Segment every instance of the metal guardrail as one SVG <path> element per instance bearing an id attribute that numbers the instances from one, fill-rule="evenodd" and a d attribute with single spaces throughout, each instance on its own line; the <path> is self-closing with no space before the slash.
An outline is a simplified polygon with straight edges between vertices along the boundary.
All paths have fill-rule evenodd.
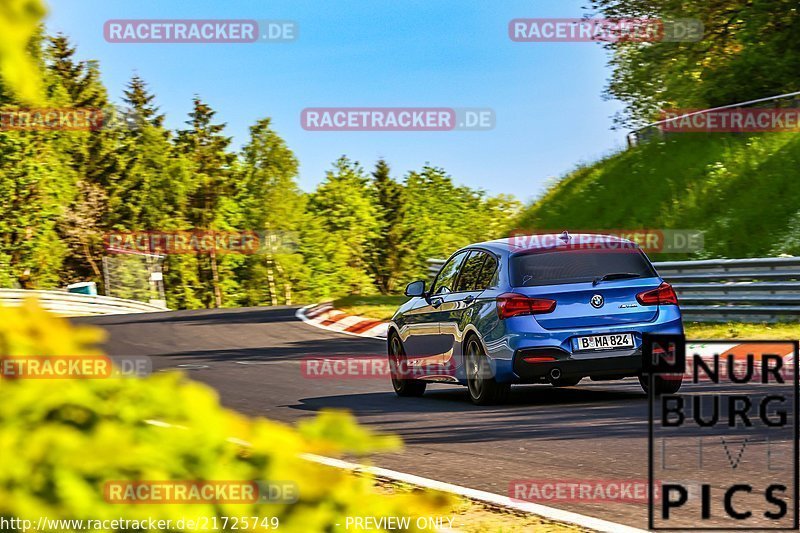
<path id="1" fill-rule="evenodd" d="M 684 314 L 688 320 L 719 321 L 735 320 L 744 321 L 800 320 L 800 258 L 786 258 L 765 258 L 664 262 L 654 264 L 662 277 L 671 283 L 678 294 Z"/>
<path id="2" fill-rule="evenodd" d="M 660 275 L 673 286 L 678 294 L 684 318 L 690 321 L 737 321 L 768 322 L 792 320 L 800 320 L 800 257 L 762 258 L 659 262 L 654 264 Z M 428 273 L 432 279 L 441 267 L 444 260 L 430 259 Z"/>
<path id="3" fill-rule="evenodd" d="M 167 311 L 168 309 L 143 302 L 103 296 L 92 296 L 53 290 L 38 290 L 0 289 L 0 304 L 6 306 L 19 306 L 25 299 L 36 298 L 42 307 L 60 316 L 68 317 L 121 314 Z"/>
<path id="4" fill-rule="evenodd" d="M 662 137 L 668 134 L 661 130 L 661 126 L 668 122 L 695 115 L 723 110 L 750 107 L 762 107 L 768 103 L 779 102 L 775 107 L 786 108 L 795 108 L 800 107 L 800 91 L 789 93 L 732 104 L 696 111 L 682 115 L 661 120 L 644 126 L 630 132 L 626 137 L 628 148 L 638 145 L 642 142 L 646 142 L 656 137 Z"/>

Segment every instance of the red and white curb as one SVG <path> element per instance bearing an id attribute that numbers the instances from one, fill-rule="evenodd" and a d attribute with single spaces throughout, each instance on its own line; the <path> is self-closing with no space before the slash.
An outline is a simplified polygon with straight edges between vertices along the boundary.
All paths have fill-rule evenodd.
<path id="1" fill-rule="evenodd" d="M 296 317 L 306 323 L 323 329 L 363 337 L 385 339 L 388 331 L 388 322 L 348 314 L 334 308 L 331 302 L 310 305 L 297 310 Z"/>
<path id="2" fill-rule="evenodd" d="M 768 353 L 780 356 L 783 360 L 784 375 L 790 378 L 794 375 L 788 372 L 794 372 L 794 347 L 789 345 L 788 341 L 774 341 L 766 340 L 750 343 L 718 341 L 712 342 L 694 341 L 688 340 L 686 347 L 687 361 L 692 355 L 697 354 L 706 362 L 713 363 L 714 355 L 718 354 L 720 367 L 730 357 L 738 368 L 746 364 L 748 354 L 753 353 L 753 346 L 760 346 L 756 354 L 764 354 Z M 759 356 L 754 359 L 754 368 L 759 369 Z M 691 371 L 687 362 L 687 373 L 684 376 L 691 378 Z"/>

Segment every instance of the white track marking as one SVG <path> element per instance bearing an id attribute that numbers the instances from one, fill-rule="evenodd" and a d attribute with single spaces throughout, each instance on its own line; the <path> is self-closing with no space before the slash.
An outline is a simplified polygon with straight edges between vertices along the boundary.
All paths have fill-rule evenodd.
<path id="1" fill-rule="evenodd" d="M 646 531 L 616 523 L 530 502 L 519 501 L 505 496 L 452 484 L 378 467 L 367 466 L 327 457 L 311 454 L 302 454 L 303 458 L 324 465 L 356 472 L 361 472 L 429 489 L 455 494 L 473 500 L 482 502 L 512 510 L 536 515 L 554 521 L 573 524 L 596 531 L 612 533 L 646 533 Z"/>
<path id="2" fill-rule="evenodd" d="M 433 490 L 455 494 L 462 497 L 519 512 L 528 513 L 557 522 L 568 523 L 603 533 L 647 533 L 647 531 L 539 504 L 514 500 L 508 497 L 484 491 L 478 490 L 378 467 L 368 466 L 314 454 L 300 454 L 301 458 L 315 463 L 359 473 L 365 473 Z M 145 420 L 146 424 L 165 428 L 188 429 L 184 426 L 180 426 L 157 420 Z M 250 442 L 235 438 L 227 438 L 229 442 L 246 447 L 252 446 Z"/>

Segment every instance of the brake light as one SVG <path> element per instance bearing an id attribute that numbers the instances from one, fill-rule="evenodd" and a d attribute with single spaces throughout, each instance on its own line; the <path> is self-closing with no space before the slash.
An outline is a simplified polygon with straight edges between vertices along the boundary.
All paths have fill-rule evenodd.
<path id="1" fill-rule="evenodd" d="M 532 298 L 516 293 L 505 293 L 497 297 L 497 308 L 500 319 L 504 319 L 516 316 L 537 314 L 550 313 L 556 308 L 556 300 L 540 298 Z"/>
<path id="2" fill-rule="evenodd" d="M 524 357 L 523 360 L 528 363 L 552 362 L 556 360 L 556 357 L 543 356 L 533 356 L 529 357 Z"/>
<path id="3" fill-rule="evenodd" d="M 643 305 L 678 305 L 678 301 L 677 296 L 672 286 L 665 282 L 663 282 L 658 288 L 640 293 L 636 296 L 638 302 Z"/>

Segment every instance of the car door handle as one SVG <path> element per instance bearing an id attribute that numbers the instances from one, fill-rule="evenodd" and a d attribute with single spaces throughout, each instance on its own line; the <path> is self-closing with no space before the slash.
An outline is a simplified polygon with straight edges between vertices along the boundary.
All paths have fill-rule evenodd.
<path id="1" fill-rule="evenodd" d="M 430 300 L 432 301 L 430 302 L 432 307 L 437 308 L 441 306 L 443 304 L 444 300 L 440 298 L 435 298 Z"/>
<path id="2" fill-rule="evenodd" d="M 464 302 L 467 306 L 471 304 L 472 304 L 475 299 L 475 296 L 471 295 L 469 295 L 465 297 Z"/>

